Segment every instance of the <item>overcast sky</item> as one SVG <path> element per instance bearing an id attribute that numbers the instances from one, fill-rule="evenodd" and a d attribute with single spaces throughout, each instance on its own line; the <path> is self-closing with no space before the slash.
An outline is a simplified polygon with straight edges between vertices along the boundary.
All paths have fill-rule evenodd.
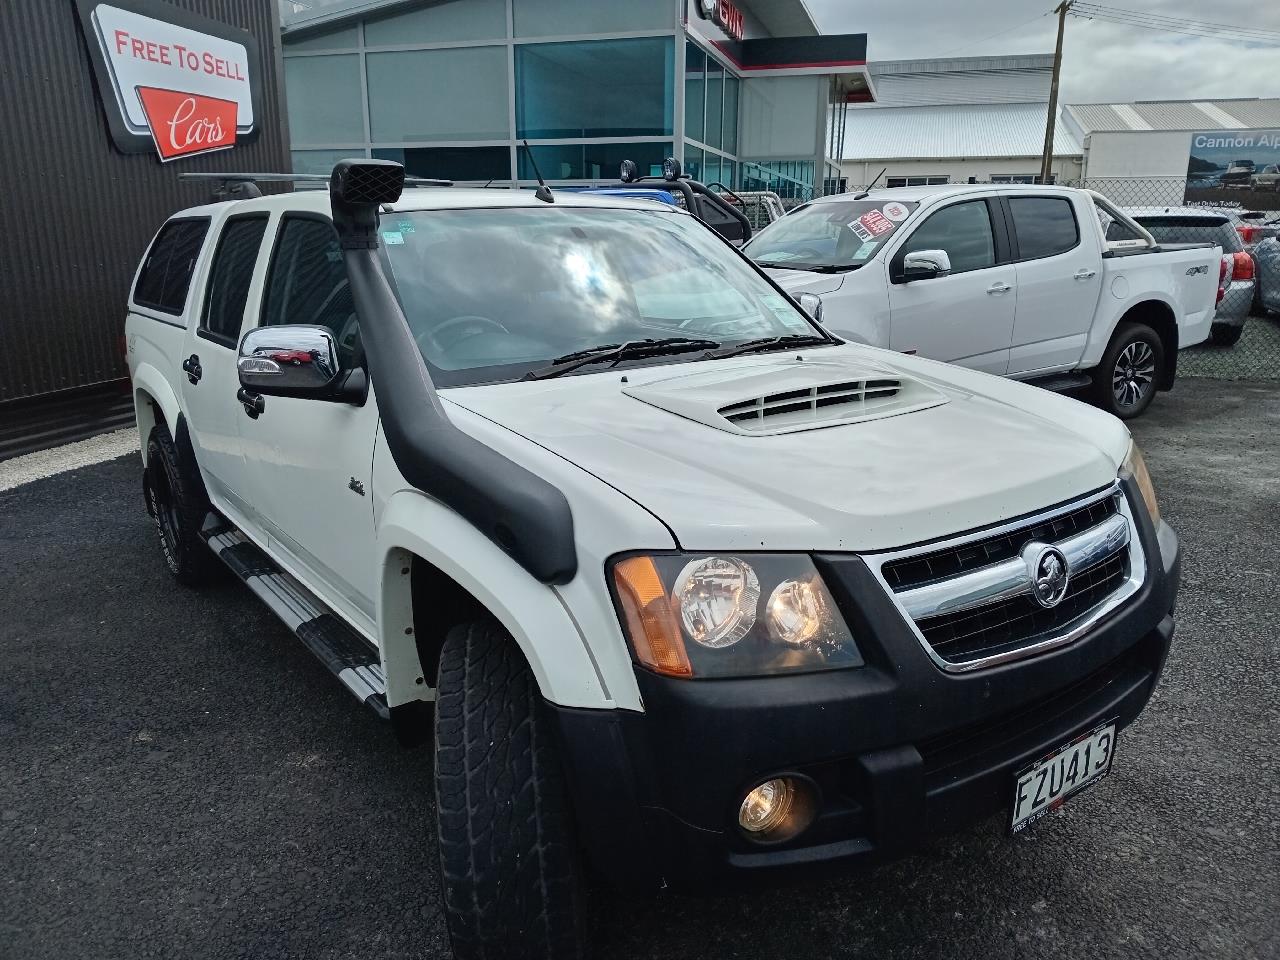
<path id="1" fill-rule="evenodd" d="M 1280 47 L 1262 47 L 1068 17 L 1065 37 L 1061 98 L 1064 103 L 1172 99 L 1280 96 Z M 1055 0 L 908 0 L 805 0 L 824 33 L 866 32 L 869 60 L 1053 52 L 1057 17 L 1036 15 L 1057 5 Z M 1099 0 L 1107 6 L 1280 31 L 1280 1 L 1265 0 Z"/>

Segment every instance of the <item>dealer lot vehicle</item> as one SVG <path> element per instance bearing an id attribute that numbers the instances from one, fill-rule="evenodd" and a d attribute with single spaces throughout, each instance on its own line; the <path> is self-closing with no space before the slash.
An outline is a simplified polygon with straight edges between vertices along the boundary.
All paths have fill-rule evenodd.
<path id="1" fill-rule="evenodd" d="M 1257 244 L 1255 251 L 1255 258 L 1258 274 L 1259 296 L 1262 312 L 1272 314 L 1280 313 L 1280 239 L 1270 238 Z"/>
<path id="2" fill-rule="evenodd" d="M 744 250 L 792 294 L 810 294 L 824 324 L 844 337 L 1061 389 L 1088 388 L 1094 402 L 1123 419 L 1142 413 L 1158 391 L 1174 384 L 1177 350 L 1203 341 L 1210 331 L 1220 256 L 1208 245 L 1162 246 L 1131 221 L 1132 239 L 1108 242 L 1099 217 L 1128 221 L 1101 195 L 1077 189 L 1031 186 L 944 185 L 885 189 L 857 195 L 835 195 L 814 200 L 761 231 Z"/>
<path id="3" fill-rule="evenodd" d="M 550 204 L 525 191 L 430 189 L 401 192 L 402 168 L 386 161 L 342 161 L 329 190 L 227 201 L 179 212 L 162 227 L 140 267 L 129 303 L 126 341 L 144 455 L 144 487 L 167 565 L 179 582 L 198 585 L 221 560 L 408 744 L 433 739 L 438 845 L 447 924 L 457 957 L 584 957 L 582 863 L 622 886 L 712 888 L 898 857 L 933 835 L 1001 811 L 1018 831 L 1124 759 L 1123 732 L 1150 698 L 1171 644 L 1180 552 L 1128 430 L 1109 414 L 1046 391 L 933 361 L 841 342 L 825 333 L 748 260 L 690 215 L 665 203 L 560 192 Z"/>
<path id="4" fill-rule="evenodd" d="M 1280 191 L 1280 164 L 1268 164 L 1251 176 L 1251 185 L 1256 189 L 1270 189 Z"/>
<path id="5" fill-rule="evenodd" d="M 1241 337 L 1246 320 L 1254 308 L 1256 290 L 1256 265 L 1254 255 L 1246 249 L 1242 234 L 1232 216 L 1227 211 L 1190 207 L 1163 207 L 1159 208 L 1125 208 L 1125 212 L 1162 244 L 1213 243 L 1222 249 L 1216 306 L 1210 336 L 1213 343 L 1226 346 L 1234 345 Z M 1115 221 L 1108 226 L 1108 239 L 1123 239 L 1123 225 Z"/>

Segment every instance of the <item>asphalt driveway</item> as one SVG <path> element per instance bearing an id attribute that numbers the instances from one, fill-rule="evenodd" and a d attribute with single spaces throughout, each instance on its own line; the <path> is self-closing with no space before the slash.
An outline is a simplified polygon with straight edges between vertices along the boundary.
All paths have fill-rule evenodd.
<path id="1" fill-rule="evenodd" d="M 234 585 L 193 593 L 170 583 L 142 506 L 136 454 L 0 491 L 0 958 L 276 957 L 359 958 L 442 956 L 446 948 L 434 862 L 429 752 L 405 752 L 245 590 Z M 1268 958 L 1280 957 L 1280 687 L 1276 639 L 1280 596 L 1280 385 L 1184 380 L 1136 424 L 1167 515 L 1187 547 L 1178 634 L 1164 681 L 1142 719 L 1120 737 L 1113 776 L 1016 841 L 992 821 L 877 873 L 750 895 L 635 900 L 603 895 L 594 906 L 595 956 L 611 958 L 848 957 L 1100 958 L 1169 957 Z"/>

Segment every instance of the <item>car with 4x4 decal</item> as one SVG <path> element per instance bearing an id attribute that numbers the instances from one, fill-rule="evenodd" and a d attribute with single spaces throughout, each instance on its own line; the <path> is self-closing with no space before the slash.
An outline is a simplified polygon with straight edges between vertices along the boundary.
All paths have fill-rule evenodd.
<path id="1" fill-rule="evenodd" d="M 1116 739 L 1150 699 L 1171 643 L 1180 551 L 1127 429 L 1116 417 L 1051 392 L 939 362 L 844 342 L 815 324 L 777 284 L 704 223 L 674 205 L 618 196 L 405 185 L 402 167 L 357 159 L 336 166 L 328 190 L 230 198 L 174 214 L 146 251 L 130 295 L 125 336 L 143 452 L 144 492 L 170 572 L 192 586 L 230 569 L 406 744 L 431 744 L 444 908 L 456 957 L 585 957 L 584 876 L 635 888 L 715 888 L 886 860 L 973 819 L 999 815 L 1017 832 L 1123 761 Z"/>

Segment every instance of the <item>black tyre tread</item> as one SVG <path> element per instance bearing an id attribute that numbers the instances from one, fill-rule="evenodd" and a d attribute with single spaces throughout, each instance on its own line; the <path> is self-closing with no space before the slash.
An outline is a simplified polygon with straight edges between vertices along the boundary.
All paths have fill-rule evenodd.
<path id="1" fill-rule="evenodd" d="M 454 954 L 458 960 L 577 960 L 585 955 L 583 891 L 572 823 L 555 737 L 531 671 L 512 638 L 494 623 L 462 624 L 449 632 L 440 655 L 435 716 L 437 832 L 446 916 Z"/>
<path id="2" fill-rule="evenodd" d="M 163 470 L 175 505 L 178 521 L 175 544 L 171 545 L 166 538 L 161 523 L 159 504 L 154 501 L 148 505 L 152 512 L 163 556 L 171 573 L 178 582 L 188 586 L 199 586 L 221 579 L 221 565 L 199 534 L 210 507 L 202 480 L 194 464 L 186 464 L 165 424 L 157 424 L 148 437 L 147 471 Z M 156 497 L 150 480 L 147 487 L 149 497 Z"/>
<path id="3" fill-rule="evenodd" d="M 1234 346 L 1240 339 L 1243 332 L 1243 325 L 1237 326 L 1216 323 L 1211 326 L 1210 338 L 1212 343 L 1222 346 Z"/>
<path id="4" fill-rule="evenodd" d="M 1132 321 L 1124 321 L 1119 324 L 1099 364 L 1092 372 L 1093 382 L 1090 392 L 1092 400 L 1096 405 L 1122 419 L 1131 419 L 1146 411 L 1159 389 L 1153 389 L 1143 404 L 1136 408 L 1121 408 L 1116 404 L 1112 390 L 1111 378 L 1118 356 L 1126 345 L 1137 336 L 1141 336 L 1153 345 L 1156 356 L 1156 376 L 1158 381 L 1164 361 L 1164 343 L 1156 332 L 1145 324 Z"/>

